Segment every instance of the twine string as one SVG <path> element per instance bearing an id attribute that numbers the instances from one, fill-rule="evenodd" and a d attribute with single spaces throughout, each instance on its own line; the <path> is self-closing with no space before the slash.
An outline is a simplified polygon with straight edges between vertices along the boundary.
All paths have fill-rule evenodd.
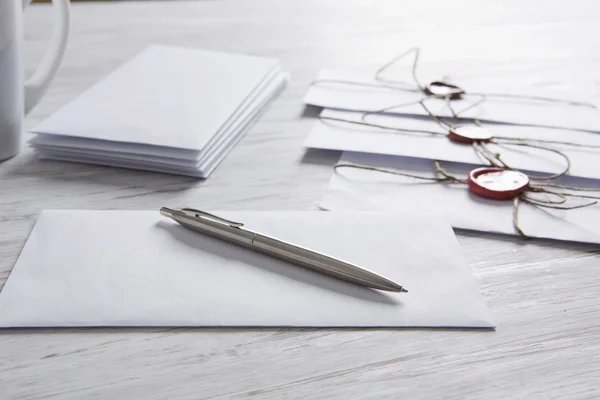
<path id="1" fill-rule="evenodd" d="M 422 133 L 435 136 L 448 136 L 448 134 L 430 130 L 419 130 L 396 128 L 368 122 L 366 118 L 373 114 L 381 114 L 402 107 L 419 103 L 432 120 L 444 129 L 452 129 L 456 126 L 433 113 L 424 103 L 431 98 L 442 98 L 454 119 L 461 119 L 460 115 L 482 104 L 488 97 L 529 99 L 538 101 L 559 102 L 570 105 L 597 108 L 590 103 L 536 96 L 473 92 L 467 94 L 480 97 L 458 112 L 452 106 L 452 100 L 463 97 L 454 93 L 441 95 L 428 92 L 427 87 L 421 84 L 417 76 L 417 69 L 420 53 L 420 48 L 411 48 L 388 62 L 378 69 L 375 75 L 375 83 L 360 83 L 342 80 L 317 80 L 312 83 L 324 82 L 339 83 L 368 87 L 382 87 L 397 90 L 403 90 L 423 93 L 424 97 L 417 101 L 394 105 L 377 110 L 363 113 L 360 121 L 356 121 L 331 117 L 319 117 L 323 121 L 337 121 L 402 133 Z M 577 192 L 600 191 L 600 188 L 583 188 L 546 182 L 564 176 L 570 170 L 571 164 L 569 157 L 560 150 L 543 145 L 549 144 L 587 148 L 600 148 L 596 145 L 585 145 L 571 142 L 537 139 L 525 139 L 499 136 L 495 136 L 490 140 L 473 140 L 472 145 L 474 152 L 494 166 L 511 170 L 515 170 L 503 160 L 500 153 L 494 153 L 486 144 L 491 143 L 498 145 L 531 147 L 561 155 L 567 165 L 561 172 L 546 176 L 529 176 L 531 180 L 544 181 L 544 183 L 529 185 L 526 191 L 513 198 L 513 226 L 522 237 L 528 238 L 519 223 L 519 208 L 521 201 L 537 207 L 561 210 L 571 210 L 597 205 L 600 196 L 578 193 L 559 192 L 552 189 L 569 190 Z M 441 166 L 440 161 L 434 161 L 435 172 L 440 176 L 430 177 L 403 172 L 397 170 L 350 163 L 337 163 L 334 167 L 335 173 L 341 168 L 353 168 L 379 172 L 435 182 L 445 182 L 467 184 L 467 180 L 451 174 Z M 412 69 L 414 84 L 383 78 L 382 74 L 393 65 L 410 54 L 414 54 Z M 589 202 L 573 205 L 566 204 L 569 197 L 594 200 Z M 549 195 L 547 199 L 531 197 L 532 193 L 541 193 Z M 474 119 L 475 124 L 481 128 L 480 120 Z"/>
<path id="2" fill-rule="evenodd" d="M 546 187 L 553 187 L 567 189 L 572 189 L 578 191 L 600 191 L 600 189 L 573 187 L 562 185 L 543 184 L 538 186 L 531 185 L 527 190 L 536 193 L 545 193 L 559 198 L 558 200 L 533 198 L 527 191 L 515 196 L 513 200 L 513 225 L 518 234 L 525 238 L 529 238 L 520 225 L 518 216 L 520 203 L 524 202 L 536 207 L 563 210 L 573 210 L 592 206 L 598 204 L 599 196 L 594 196 L 581 194 L 563 193 L 546 189 Z M 404 172 L 389 168 L 375 167 L 367 165 L 351 163 L 338 163 L 334 165 L 334 173 L 343 168 L 352 168 L 378 172 L 417 179 L 435 182 L 447 182 L 452 183 L 467 184 L 468 180 L 449 173 L 441 164 L 439 161 L 434 161 L 434 171 L 441 176 L 432 177 L 409 173 Z M 593 201 L 575 205 L 564 205 L 567 201 L 567 197 L 593 199 Z"/>
<path id="3" fill-rule="evenodd" d="M 336 163 L 333 168 L 335 172 L 342 168 L 350 168 L 381 172 L 383 173 L 412 178 L 437 182 L 447 182 L 464 184 L 468 183 L 467 179 L 461 178 L 451 174 L 445 169 L 441 165 L 440 161 L 434 161 L 434 170 L 442 177 L 431 177 L 403 172 L 394 169 L 379 167 L 375 167 L 367 165 L 352 163 Z"/>
<path id="4" fill-rule="evenodd" d="M 394 57 L 377 70 L 374 77 L 375 83 L 363 82 L 341 79 L 319 79 L 313 80 L 312 85 L 323 83 L 334 83 L 351 85 L 363 87 L 379 88 L 383 88 L 402 91 L 416 92 L 420 92 L 428 96 L 450 98 L 456 94 L 449 94 L 447 96 L 428 94 L 427 87 L 422 84 L 418 78 L 417 73 L 420 54 L 420 48 L 414 47 Z M 461 114 L 479 105 L 488 97 L 499 98 L 522 99 L 527 99 L 546 102 L 561 103 L 573 106 L 586 107 L 597 109 L 596 105 L 589 102 L 583 102 L 542 96 L 517 94 L 471 92 L 467 93 L 463 92 L 472 96 L 480 96 L 479 100 L 457 113 L 451 110 L 452 114 Z M 385 71 L 406 57 L 411 54 L 414 54 L 411 70 L 413 84 L 395 79 L 387 79 L 382 76 Z M 389 109 L 397 108 L 399 106 L 393 106 Z M 461 98 L 461 96 L 457 96 L 456 98 Z"/>

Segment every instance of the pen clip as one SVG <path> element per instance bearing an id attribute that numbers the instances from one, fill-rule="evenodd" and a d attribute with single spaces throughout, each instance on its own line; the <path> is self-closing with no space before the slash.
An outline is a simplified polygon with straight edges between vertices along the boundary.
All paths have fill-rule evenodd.
<path id="1" fill-rule="evenodd" d="M 198 218 L 202 218 L 217 222 L 233 227 L 238 228 L 244 225 L 243 223 L 231 221 L 203 211 L 191 208 L 184 208 L 180 211 L 187 215 Z"/>

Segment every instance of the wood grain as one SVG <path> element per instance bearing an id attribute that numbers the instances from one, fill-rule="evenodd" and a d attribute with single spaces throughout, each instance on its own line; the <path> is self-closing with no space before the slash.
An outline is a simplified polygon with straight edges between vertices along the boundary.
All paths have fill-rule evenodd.
<path id="1" fill-rule="evenodd" d="M 423 75 L 434 73 L 457 77 L 469 75 L 504 77 L 527 84 L 584 91 L 600 100 L 600 49 L 599 1 L 514 1 L 438 0 L 412 1 L 307 0 L 291 2 L 274 0 L 231 1 L 97 3 L 73 5 L 73 32 L 64 64 L 47 97 L 26 120 L 27 128 L 46 117 L 152 42 L 279 57 L 293 76 L 289 87 L 207 181 L 152 173 L 36 160 L 29 149 L 0 166 L 0 286 L 6 279 L 39 212 L 45 208 L 104 209 L 155 209 L 163 205 L 221 209 L 315 209 L 339 153 L 303 150 L 302 143 L 313 123 L 316 110 L 304 107 L 300 100 L 320 68 L 371 69 L 410 46 L 422 45 Z M 466 233 L 458 237 L 498 324 L 498 331 L 433 330 L 183 329 L 0 330 L 0 398 L 144 398 L 319 399 L 484 398 L 575 399 L 600 397 L 600 261 L 598 247 Z M 30 73 L 41 57 L 52 25 L 50 5 L 32 5 L 26 12 L 26 64 Z"/>

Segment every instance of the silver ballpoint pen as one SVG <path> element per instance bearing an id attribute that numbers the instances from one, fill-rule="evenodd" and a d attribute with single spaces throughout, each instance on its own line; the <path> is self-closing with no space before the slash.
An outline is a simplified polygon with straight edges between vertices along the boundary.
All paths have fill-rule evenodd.
<path id="1" fill-rule="evenodd" d="M 386 291 L 399 292 L 408 292 L 402 286 L 380 275 L 350 263 L 274 238 L 242 228 L 243 223 L 233 222 L 205 212 L 189 208 L 178 210 L 162 207 L 159 212 L 164 216 L 169 217 L 188 229 L 243 247 L 310 269 L 314 271 L 363 286 Z"/>

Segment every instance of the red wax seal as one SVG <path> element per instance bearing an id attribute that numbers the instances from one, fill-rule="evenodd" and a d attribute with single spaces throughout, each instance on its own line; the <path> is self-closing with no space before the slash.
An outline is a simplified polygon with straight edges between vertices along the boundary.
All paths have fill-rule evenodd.
<path id="1" fill-rule="evenodd" d="M 507 170 L 500 168 L 491 168 L 485 167 L 475 169 L 470 172 L 468 179 L 468 183 L 470 191 L 479 196 L 496 200 L 503 200 L 510 199 L 521 193 L 527 189 L 529 185 L 529 180 L 528 176 L 520 172 L 511 170 Z"/>
<path id="2" fill-rule="evenodd" d="M 432 96 L 440 98 L 448 98 L 452 100 L 460 99 L 465 92 L 464 90 L 457 86 L 446 82 L 440 81 L 433 81 L 425 87 L 425 93 Z"/>
<path id="3" fill-rule="evenodd" d="M 449 131 L 448 138 L 453 141 L 464 143 L 472 143 L 476 141 L 481 141 L 486 142 L 492 139 L 493 137 L 490 131 L 485 128 L 475 125 L 457 125 L 459 126 L 452 127 Z"/>

